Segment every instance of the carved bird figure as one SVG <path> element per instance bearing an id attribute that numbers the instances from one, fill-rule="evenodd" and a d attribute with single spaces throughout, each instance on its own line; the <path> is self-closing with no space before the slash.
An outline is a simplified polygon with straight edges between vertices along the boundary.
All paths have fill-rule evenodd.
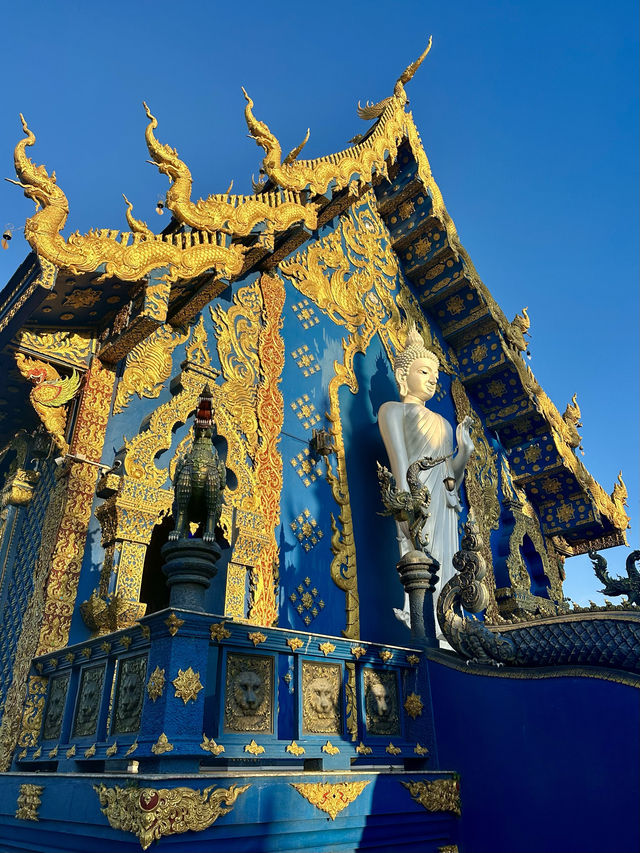
<path id="1" fill-rule="evenodd" d="M 51 364 L 36 359 L 28 358 L 18 351 L 16 358 L 18 368 L 23 376 L 34 384 L 30 394 L 31 403 L 47 429 L 63 452 L 68 451 L 68 446 L 64 438 L 64 432 L 66 427 L 67 413 L 63 407 L 77 394 L 81 383 L 81 378 L 77 371 L 73 371 L 71 376 L 63 378 Z"/>

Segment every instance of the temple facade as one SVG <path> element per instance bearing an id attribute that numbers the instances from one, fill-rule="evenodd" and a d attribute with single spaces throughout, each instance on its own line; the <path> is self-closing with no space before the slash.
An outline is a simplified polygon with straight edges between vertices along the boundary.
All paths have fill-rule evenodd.
<path id="1" fill-rule="evenodd" d="M 104 229 L 63 237 L 69 203 L 26 121 L 15 151 L 16 181 L 38 208 L 24 226 L 31 251 L 0 296 L 1 444 L 0 637 L 0 850 L 83 849 L 329 850 L 512 851 L 631 850 L 634 772 L 625 759 L 636 738 L 640 621 L 632 558 L 628 580 L 611 578 L 596 555 L 598 569 L 628 600 L 603 609 L 570 608 L 562 591 L 566 558 L 626 543 L 626 490 L 621 475 L 608 493 L 578 459 L 580 412 L 575 396 L 560 413 L 526 364 L 528 311 L 505 318 L 460 242 L 410 114 L 405 89 L 429 49 L 399 77 L 389 99 L 358 109 L 369 128 L 350 148 L 315 160 L 302 160 L 303 142 L 287 155 L 245 92 L 248 131 L 264 151 L 263 178 L 250 196 L 221 193 L 193 201 L 191 172 L 146 104 L 146 140 L 151 160 L 169 180 L 170 225 L 156 234 L 126 206 L 127 231 Z M 440 370 L 428 407 L 455 428 L 468 418 L 474 447 L 459 485 L 459 545 L 454 576 L 434 601 L 432 582 L 400 581 L 395 513 L 382 501 L 377 464 L 389 465 L 377 420 L 381 404 L 398 399 L 394 367 L 413 327 Z M 592 802 L 616 825 L 616 843 L 601 825 L 568 826 L 571 803 L 587 813 Z M 598 741 L 603 708 L 616 709 L 608 747 Z M 413 605 L 411 626 L 396 617 L 407 589 Z M 430 495 L 412 493 L 413 509 L 428 508 Z M 218 510 L 213 470 L 220 472 Z"/>

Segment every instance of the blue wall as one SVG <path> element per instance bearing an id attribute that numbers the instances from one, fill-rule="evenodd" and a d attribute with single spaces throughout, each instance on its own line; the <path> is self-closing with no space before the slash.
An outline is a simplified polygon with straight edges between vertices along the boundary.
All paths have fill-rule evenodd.
<path id="1" fill-rule="evenodd" d="M 429 661 L 440 766 L 461 774 L 462 813 L 461 848 L 466 853 L 631 853 L 640 849 L 640 823 L 638 815 L 640 736 L 639 714 L 640 692 L 637 688 L 599 678 L 573 676 L 532 678 L 477 675 Z"/>

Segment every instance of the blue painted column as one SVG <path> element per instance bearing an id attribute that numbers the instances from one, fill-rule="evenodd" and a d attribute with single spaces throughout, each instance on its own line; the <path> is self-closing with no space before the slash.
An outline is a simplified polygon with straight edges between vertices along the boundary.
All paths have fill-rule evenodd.
<path id="1" fill-rule="evenodd" d="M 200 758 L 204 755 L 199 745 L 202 740 L 205 702 L 205 685 L 209 647 L 209 617 L 193 611 L 168 609 L 143 618 L 142 623 L 150 628 L 151 641 L 147 671 L 147 687 L 138 742 L 139 746 L 133 757 L 140 761 L 140 771 L 176 773 L 177 772 L 198 772 Z M 150 682 L 164 682 L 159 696 L 150 687 Z"/>

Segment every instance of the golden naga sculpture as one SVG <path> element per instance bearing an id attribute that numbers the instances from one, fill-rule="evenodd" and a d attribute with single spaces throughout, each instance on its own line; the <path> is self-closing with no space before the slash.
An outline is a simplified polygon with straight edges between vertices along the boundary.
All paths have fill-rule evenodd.
<path id="1" fill-rule="evenodd" d="M 257 119 L 253 113 L 254 102 L 243 88 L 246 101 L 245 116 L 250 134 L 264 151 L 263 169 L 270 179 L 280 187 L 296 192 L 308 189 L 315 194 L 324 194 L 333 180 L 338 191 L 358 179 L 361 186 L 369 182 L 375 173 L 387 176 L 387 156 L 391 163 L 395 160 L 399 144 L 406 135 L 406 119 L 405 106 L 408 100 L 403 85 L 410 80 L 428 52 L 432 40 L 418 60 L 407 67 L 396 83 L 393 96 L 378 104 L 365 108 L 371 110 L 371 117 L 379 117 L 379 121 L 370 133 L 355 145 L 338 153 L 312 160 L 303 161 L 291 159 L 294 152 L 283 159 L 281 145 L 266 123 Z"/>
<path id="2" fill-rule="evenodd" d="M 93 271 L 104 264 L 106 276 L 114 276 L 126 281 L 137 281 L 154 269 L 170 267 L 165 280 L 191 279 L 209 270 L 224 278 L 236 276 L 242 270 L 244 249 L 239 246 L 227 246 L 228 238 L 225 234 L 198 233 L 171 235 L 155 235 L 142 223 L 128 216 L 133 232 L 133 241 L 129 245 L 130 233 L 107 229 L 93 230 L 86 235 L 74 233 L 66 240 L 60 233 L 66 222 L 69 212 L 68 200 L 56 180 L 55 171 L 50 177 L 44 165 L 36 166 L 26 154 L 26 147 L 34 144 L 36 138 L 21 113 L 22 126 L 26 137 L 15 146 L 14 159 L 18 181 L 6 179 L 24 189 L 25 196 L 36 202 L 37 212 L 25 222 L 24 236 L 34 250 L 56 266 L 67 269 L 76 274 Z"/>
<path id="3" fill-rule="evenodd" d="M 427 46 L 419 58 L 412 63 L 405 69 L 396 82 L 394 89 L 394 96 L 390 96 L 376 103 L 367 102 L 363 108 L 358 101 L 357 113 L 360 118 L 367 121 L 380 118 L 386 108 L 396 96 L 400 97 L 404 90 L 404 85 L 411 80 L 431 49 L 432 43 L 432 37 L 430 36 Z"/>
<path id="4" fill-rule="evenodd" d="M 527 307 L 524 307 L 521 314 L 516 314 L 513 320 L 508 325 L 505 330 L 505 335 L 510 344 L 518 351 L 522 352 L 527 350 L 528 344 L 524 336 L 528 333 L 530 326 L 530 319 L 527 312 Z"/>
<path id="5" fill-rule="evenodd" d="M 30 401 L 45 427 L 51 435 L 59 449 L 65 454 L 68 450 L 68 445 L 64 437 L 67 420 L 67 412 L 64 407 L 76 394 L 80 387 L 81 379 L 75 369 L 70 377 L 63 378 L 53 366 L 45 362 L 29 358 L 18 352 L 16 358 L 18 368 L 23 376 L 34 384 L 30 394 Z"/>
<path id="6" fill-rule="evenodd" d="M 562 417 L 568 428 L 569 434 L 567 441 L 570 447 L 575 448 L 579 447 L 581 443 L 581 437 L 578 432 L 578 428 L 582 427 L 581 418 L 581 412 L 577 400 L 577 394 L 574 394 L 572 398 L 571 403 L 567 404 L 565 411 Z"/>
<path id="7" fill-rule="evenodd" d="M 178 221 L 197 229 L 208 232 L 224 231 L 239 236 L 247 236 L 258 224 L 265 223 L 271 231 L 284 231 L 293 225 L 302 222 L 311 230 L 317 228 L 317 206 L 310 203 L 306 204 L 299 193 L 286 190 L 279 190 L 252 196 L 230 195 L 230 187 L 228 193 L 212 195 L 195 203 L 191 201 L 192 177 L 189 168 L 178 156 L 177 150 L 159 142 L 153 134 L 159 123 L 144 102 L 144 106 L 149 122 L 144 135 L 153 164 L 172 181 L 166 196 L 166 206 Z M 287 159 L 294 160 L 308 138 L 308 132 L 304 142 L 290 153 Z"/>

